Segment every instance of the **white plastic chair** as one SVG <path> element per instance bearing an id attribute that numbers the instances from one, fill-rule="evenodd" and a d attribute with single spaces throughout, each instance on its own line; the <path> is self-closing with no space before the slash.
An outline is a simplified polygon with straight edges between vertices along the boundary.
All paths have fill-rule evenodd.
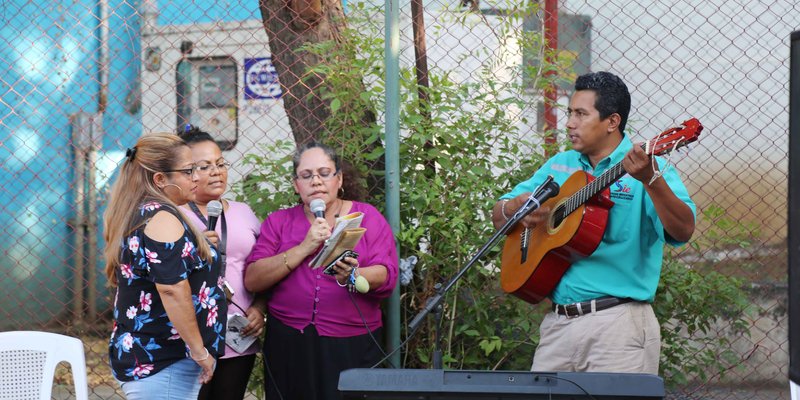
<path id="1" fill-rule="evenodd" d="M 12 331 L 0 333 L 0 399 L 4 400 L 17 399 L 33 399 L 50 400 L 51 396 L 54 375 L 57 364 L 62 361 L 68 362 L 71 368 L 75 390 L 77 400 L 88 400 L 85 358 L 83 343 L 79 339 L 54 333 L 31 331 Z"/>

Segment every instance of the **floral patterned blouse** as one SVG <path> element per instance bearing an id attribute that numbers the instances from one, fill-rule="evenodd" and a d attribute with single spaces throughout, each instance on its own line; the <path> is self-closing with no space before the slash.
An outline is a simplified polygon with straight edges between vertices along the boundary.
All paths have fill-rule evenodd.
<path id="1" fill-rule="evenodd" d="M 159 211 L 166 211 L 180 218 L 180 212 L 169 205 L 150 200 L 141 205 L 132 226 L 140 226 L 124 238 L 120 244 L 120 264 L 116 272 L 118 285 L 114 306 L 114 324 L 109 346 L 110 363 L 115 377 L 121 381 L 138 380 L 157 373 L 168 366 L 189 356 L 187 347 L 169 320 L 155 284 L 173 285 L 188 279 L 199 329 L 206 347 L 215 359 L 224 354 L 227 306 L 220 276 L 220 260 L 212 246 L 213 262 L 209 264 L 199 256 L 195 244 L 197 239 L 186 225 L 183 237 L 172 243 L 157 242 L 144 234 L 145 223 Z"/>

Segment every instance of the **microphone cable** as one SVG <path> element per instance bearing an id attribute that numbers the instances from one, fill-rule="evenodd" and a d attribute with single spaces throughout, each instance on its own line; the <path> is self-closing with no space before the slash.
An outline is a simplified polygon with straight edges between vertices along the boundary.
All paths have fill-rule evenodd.
<path id="1" fill-rule="evenodd" d="M 265 370 L 268 375 L 273 387 L 274 387 L 279 399 L 284 400 L 276 381 L 273 376 L 270 369 L 268 360 L 266 355 L 262 349 L 262 355 L 264 359 L 264 362 Z M 266 387 L 265 390 L 264 396 L 268 395 L 267 394 L 266 391 Z"/>
<path id="2" fill-rule="evenodd" d="M 413 338 L 416 333 L 420 329 L 418 329 L 410 335 L 394 349 L 390 352 L 383 358 L 369 368 L 372 369 L 376 368 L 383 363 L 388 361 L 389 358 L 400 349 L 404 347 L 408 342 L 412 338 Z M 389 363 L 393 368 L 397 368 L 393 364 Z"/>
<path id="3" fill-rule="evenodd" d="M 384 357 L 378 364 L 384 361 L 388 361 L 389 356 L 374 336 L 367 323 L 354 297 L 352 292 L 348 290 L 348 294 L 351 301 L 355 307 L 363 323 L 368 334 L 378 349 Z M 398 367 L 393 364 L 389 360 L 389 365 L 393 368 L 397 369 Z M 376 368 L 373 366 L 369 368 Z"/>

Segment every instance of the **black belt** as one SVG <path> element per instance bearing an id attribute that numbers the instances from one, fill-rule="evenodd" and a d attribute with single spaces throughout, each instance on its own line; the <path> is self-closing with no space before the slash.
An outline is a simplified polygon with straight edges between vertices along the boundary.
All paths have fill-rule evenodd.
<path id="1" fill-rule="evenodd" d="M 563 305 L 553 303 L 552 308 L 553 311 L 560 315 L 564 315 L 568 317 L 575 317 L 610 308 L 622 304 L 634 301 L 633 299 L 627 298 L 619 298 L 610 296 L 606 296 L 588 301 Z M 592 307 L 592 303 L 594 303 L 594 307 Z"/>

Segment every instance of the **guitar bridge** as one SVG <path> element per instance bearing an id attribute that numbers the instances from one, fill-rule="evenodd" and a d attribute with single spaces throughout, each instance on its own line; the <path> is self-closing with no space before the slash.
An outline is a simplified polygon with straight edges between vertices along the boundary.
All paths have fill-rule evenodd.
<path id="1" fill-rule="evenodd" d="M 526 262 L 528 253 L 530 237 L 531 235 L 531 230 L 525 227 L 521 233 L 521 237 L 520 244 L 521 245 L 520 252 L 521 257 L 520 264 L 524 264 Z"/>

